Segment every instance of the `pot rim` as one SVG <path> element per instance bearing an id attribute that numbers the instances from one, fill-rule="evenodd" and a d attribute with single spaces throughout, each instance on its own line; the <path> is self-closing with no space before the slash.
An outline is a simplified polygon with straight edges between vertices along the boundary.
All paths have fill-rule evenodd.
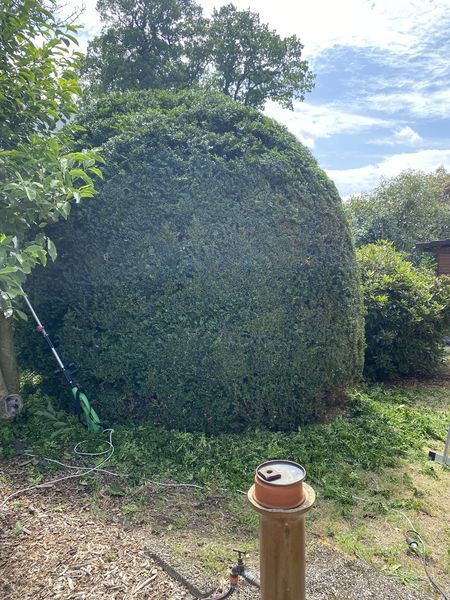
<path id="1" fill-rule="evenodd" d="M 302 484 L 306 477 L 306 469 L 301 465 L 293 461 L 281 459 L 274 459 L 272 460 L 263 462 L 257 467 L 256 472 L 256 476 L 258 480 L 258 483 L 262 483 L 262 484 L 280 487 L 282 486 L 286 487 L 291 486 Z M 293 482 L 281 482 L 273 483 L 264 479 L 264 478 L 259 475 L 259 470 L 263 467 L 265 467 L 276 464 L 286 464 L 294 466 L 301 470 L 300 478 Z"/>

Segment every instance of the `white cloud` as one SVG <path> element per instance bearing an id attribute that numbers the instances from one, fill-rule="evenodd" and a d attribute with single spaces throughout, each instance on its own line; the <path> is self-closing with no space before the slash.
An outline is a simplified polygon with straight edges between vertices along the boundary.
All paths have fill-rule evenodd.
<path id="1" fill-rule="evenodd" d="M 346 111 L 335 104 L 315 105 L 307 102 L 301 103 L 296 103 L 294 111 L 287 110 L 272 102 L 267 102 L 265 110 L 265 114 L 283 124 L 306 145 L 313 148 L 317 139 L 325 139 L 337 134 L 347 133 L 348 134 L 365 132 L 375 127 L 392 127 L 393 121 L 361 115 L 356 113 Z"/>
<path id="2" fill-rule="evenodd" d="M 233 0 L 240 9 L 250 9 L 260 13 L 262 19 L 284 35 L 298 34 L 305 45 L 305 51 L 308 56 L 315 55 L 327 48 L 337 45 L 387 49 L 391 52 L 402 53 L 415 53 L 437 26 L 442 27 L 443 21 L 450 21 L 450 5 L 448 0 L 367 0 L 316 0 L 306 6 L 304 2 L 295 2 L 291 0 Z M 226 4 L 230 0 L 199 0 L 206 12 L 211 12 L 213 8 Z"/>
<path id="3" fill-rule="evenodd" d="M 445 27 L 445 23 L 450 23 L 450 3 L 446 0 L 339 0 L 315 0 L 306 7 L 304 3 L 291 0 L 234 0 L 234 4 L 241 9 L 249 8 L 261 15 L 261 19 L 283 35 L 297 34 L 305 45 L 305 56 L 311 58 L 326 49 L 338 45 L 385 49 L 392 53 L 412 54 L 418 52 L 429 39 L 435 29 Z M 69 3 L 71 11 L 84 6 L 85 10 L 78 21 L 86 26 L 84 37 L 91 37 L 99 32 L 100 24 L 94 0 L 73 0 Z M 229 0 L 198 0 L 203 7 L 206 14 L 210 14 L 214 8 L 229 3 Z"/>
<path id="4" fill-rule="evenodd" d="M 392 114 L 396 113 L 400 113 L 411 115 L 422 118 L 446 118 L 450 117 L 450 89 L 443 89 L 438 91 L 430 92 L 407 91 L 399 93 L 388 93 L 369 96 L 366 100 L 369 107 L 375 110 Z"/>
<path id="5" fill-rule="evenodd" d="M 420 135 L 409 126 L 405 126 L 398 130 L 394 133 L 393 138 L 394 143 L 409 145 L 413 146 L 418 144 L 423 141 Z"/>
<path id="6" fill-rule="evenodd" d="M 405 126 L 396 130 L 390 138 L 384 138 L 380 139 L 370 140 L 369 143 L 378 145 L 387 146 L 399 145 L 416 146 L 422 143 L 423 141 L 422 137 L 415 131 L 409 126 Z"/>
<path id="7" fill-rule="evenodd" d="M 409 169 L 419 170 L 427 172 L 433 171 L 440 166 L 444 166 L 448 171 L 450 168 L 450 150 L 444 149 L 440 150 L 423 150 L 411 153 L 402 153 L 389 156 L 378 163 L 358 168 L 346 169 L 339 170 L 335 169 L 327 170 L 327 174 L 335 183 L 342 196 L 345 197 L 373 189 L 382 177 L 394 177 L 404 170 Z"/>

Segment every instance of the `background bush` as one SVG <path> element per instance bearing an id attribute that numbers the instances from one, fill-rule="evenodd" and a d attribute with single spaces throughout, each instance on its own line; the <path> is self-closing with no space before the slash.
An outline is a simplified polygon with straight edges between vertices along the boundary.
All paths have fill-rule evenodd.
<path id="1" fill-rule="evenodd" d="M 352 196 L 345 205 L 345 211 L 357 247 L 383 240 L 392 241 L 398 250 L 408 253 L 408 258 L 416 264 L 435 262 L 431 255 L 415 248 L 417 243 L 450 237 L 450 174 L 441 166 L 435 172 L 427 173 L 419 171 L 407 170 L 390 179 L 383 179 L 371 192 Z"/>
<path id="2" fill-rule="evenodd" d="M 362 307 L 355 258 L 338 193 L 306 148 L 276 122 L 217 93 L 132 92 L 102 98 L 86 108 L 82 122 L 87 128 L 82 144 L 103 145 L 107 166 L 99 197 L 78 207 L 68 223 L 55 226 L 51 234 L 60 252 L 57 262 L 37 275 L 30 290 L 37 308 L 56 337 L 63 355 L 75 359 L 82 368 L 81 378 L 92 397 L 97 397 L 101 417 L 114 421 L 135 415 L 171 427 L 204 431 L 237 430 L 249 425 L 289 430 L 318 417 L 341 395 L 344 387 L 359 377 L 362 366 Z M 28 337 L 22 345 L 22 358 L 30 364 L 37 359 Z"/>
<path id="3" fill-rule="evenodd" d="M 448 333 L 450 325 L 450 287 L 448 278 L 436 277 L 433 272 L 423 267 L 416 267 L 406 259 L 404 254 L 396 251 L 392 243 L 380 242 L 376 244 L 369 244 L 356 251 L 361 270 L 366 317 L 365 333 L 366 337 L 365 366 L 365 374 L 372 378 L 381 379 L 404 375 L 424 375 L 433 373 L 439 368 L 443 352 L 442 337 Z"/>

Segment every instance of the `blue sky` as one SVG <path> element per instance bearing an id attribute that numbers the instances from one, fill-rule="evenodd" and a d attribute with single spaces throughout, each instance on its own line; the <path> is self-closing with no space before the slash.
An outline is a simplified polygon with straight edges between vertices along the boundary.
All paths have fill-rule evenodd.
<path id="1" fill-rule="evenodd" d="M 296 103 L 294 111 L 285 110 L 270 102 L 266 107 L 266 113 L 286 125 L 311 151 L 335 183 L 344 198 L 352 194 L 372 190 L 382 177 L 392 177 L 408 168 L 431 171 L 441 165 L 450 171 L 450 0 L 233 0 L 236 6 L 260 12 L 261 19 L 282 35 L 298 35 L 304 45 L 304 54 L 316 75 L 316 86 L 303 103 Z M 93 0 L 88 0 L 85 11 L 79 20 L 86 25 L 81 38 L 82 46 L 101 29 Z M 206 14 L 225 3 L 219 0 L 199 0 Z"/>

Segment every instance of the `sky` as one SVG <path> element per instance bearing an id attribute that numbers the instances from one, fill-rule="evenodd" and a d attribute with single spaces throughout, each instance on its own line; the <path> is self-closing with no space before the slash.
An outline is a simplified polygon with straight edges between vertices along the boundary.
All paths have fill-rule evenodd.
<path id="1" fill-rule="evenodd" d="M 270 102 L 266 105 L 265 114 L 282 123 L 306 145 L 335 184 L 344 200 L 351 195 L 371 191 L 382 178 L 394 177 L 405 169 L 432 171 L 441 165 L 450 171 L 450 0 L 232 0 L 237 7 L 258 12 L 262 20 L 283 36 L 297 34 L 304 46 L 303 54 L 316 76 L 315 88 L 303 102 L 296 102 L 292 112 Z M 84 0 L 85 10 L 78 20 L 85 25 L 79 39 L 81 48 L 102 29 L 93 0 Z M 230 0 L 197 0 L 203 7 L 206 15 Z M 70 6 L 82 3 L 74 0 Z"/>

